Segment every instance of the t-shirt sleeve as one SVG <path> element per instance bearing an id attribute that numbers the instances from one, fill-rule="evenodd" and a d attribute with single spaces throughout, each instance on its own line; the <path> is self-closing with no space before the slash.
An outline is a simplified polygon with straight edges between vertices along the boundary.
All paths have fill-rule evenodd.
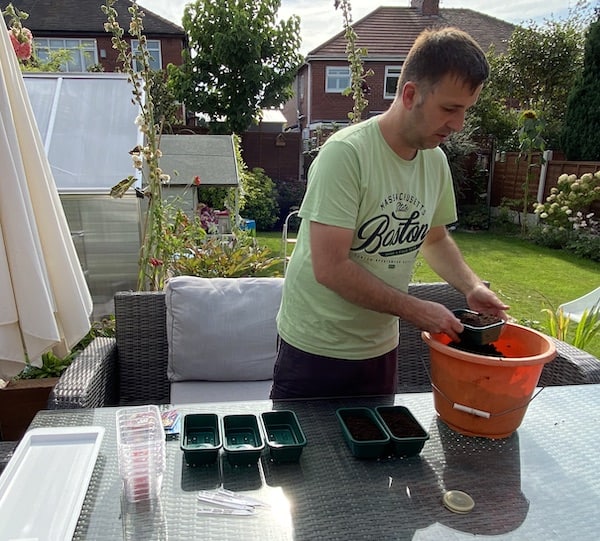
<path id="1" fill-rule="evenodd" d="M 355 229 L 361 192 L 360 168 L 355 151 L 348 143 L 337 141 L 328 141 L 322 148 L 309 170 L 307 190 L 301 206 L 299 214 L 301 218 L 326 224 L 351 229 Z"/>

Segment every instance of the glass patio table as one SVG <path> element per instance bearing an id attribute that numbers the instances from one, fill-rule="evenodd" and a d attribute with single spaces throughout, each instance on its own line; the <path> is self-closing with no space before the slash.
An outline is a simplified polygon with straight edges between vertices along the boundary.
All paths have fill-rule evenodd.
<path id="1" fill-rule="evenodd" d="M 123 503 L 116 444 L 115 415 L 118 408 L 42 411 L 33 420 L 32 427 L 103 426 L 106 430 L 73 539 L 98 540 L 132 539 L 207 540 L 369 540 L 468 539 L 492 536 L 496 539 L 597 539 L 600 502 L 600 385 L 546 387 L 530 404 L 521 427 L 509 438 L 498 440 L 461 436 L 448 428 L 435 414 L 432 394 L 400 394 L 393 397 L 352 398 L 331 400 L 263 401 L 179 405 L 180 413 L 255 414 L 276 409 L 293 409 L 308 440 L 298 463 L 280 464 L 271 461 L 266 449 L 256 465 L 232 467 L 222 455 L 214 465 L 187 467 L 178 440 L 167 441 L 167 464 L 160 499 L 149 506 Z M 407 406 L 431 436 L 419 456 L 407 458 L 356 459 L 344 441 L 335 413 L 337 408 L 347 406 L 373 406 L 392 403 Z M 220 487 L 255 497 L 271 505 L 252 516 L 199 515 L 198 491 Z M 455 514 L 443 506 L 442 497 L 446 490 L 462 490 L 475 500 L 475 508 L 469 514 Z"/>

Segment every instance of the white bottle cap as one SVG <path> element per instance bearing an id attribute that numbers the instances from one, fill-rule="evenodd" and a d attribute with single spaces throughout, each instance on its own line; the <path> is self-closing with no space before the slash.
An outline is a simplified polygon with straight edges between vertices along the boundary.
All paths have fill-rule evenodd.
<path id="1" fill-rule="evenodd" d="M 461 514 L 466 514 L 472 511 L 475 505 L 473 498 L 463 491 L 453 490 L 449 490 L 443 496 L 443 503 L 446 508 L 453 512 Z"/>

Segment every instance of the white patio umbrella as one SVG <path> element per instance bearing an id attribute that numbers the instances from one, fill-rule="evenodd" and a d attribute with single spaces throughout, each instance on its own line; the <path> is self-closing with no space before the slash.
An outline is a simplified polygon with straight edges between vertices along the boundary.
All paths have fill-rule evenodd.
<path id="1" fill-rule="evenodd" d="M 89 331 L 92 300 L 74 246 L 21 74 L 17 60 L 5 28 L 0 27 L 0 373 L 0 378 L 6 380 L 22 370 L 27 358 L 34 364 L 41 365 L 41 354 L 52 349 L 58 356 L 64 356 Z"/>

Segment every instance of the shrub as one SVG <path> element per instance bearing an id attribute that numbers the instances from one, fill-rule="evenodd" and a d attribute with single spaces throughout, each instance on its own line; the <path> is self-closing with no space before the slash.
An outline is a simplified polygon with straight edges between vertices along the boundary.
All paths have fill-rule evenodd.
<path id="1" fill-rule="evenodd" d="M 303 198 L 306 190 L 306 183 L 297 181 L 280 181 L 277 186 L 278 197 L 277 201 L 279 206 L 280 212 L 279 218 L 276 224 L 277 229 L 282 229 L 284 221 L 290 212 L 300 207 Z M 296 229 L 297 224 L 295 222 L 293 229 Z"/>
<path id="2" fill-rule="evenodd" d="M 567 249 L 580 257 L 600 262 L 600 234 L 593 235 L 587 232 L 578 231 L 566 246 Z"/>
<path id="3" fill-rule="evenodd" d="M 579 178 L 575 175 L 562 174 L 558 179 L 557 186 L 552 188 L 550 194 L 547 198 L 545 203 L 534 203 L 534 211 L 544 223 L 552 226 L 570 229 L 579 229 L 588 227 L 588 222 L 594 215 L 589 213 L 584 216 L 583 212 L 588 208 L 591 203 L 600 199 L 600 171 L 593 173 L 585 173 Z"/>
<path id="4" fill-rule="evenodd" d="M 271 178 L 266 175 L 263 169 L 259 168 L 255 168 L 250 172 L 244 170 L 243 177 L 243 188 L 244 190 L 242 207 L 244 216 L 255 220 L 257 229 L 263 231 L 269 231 L 277 221 L 279 214 L 279 209 L 277 201 L 277 191 L 274 183 Z"/>
<path id="5" fill-rule="evenodd" d="M 536 244 L 554 249 L 558 249 L 565 248 L 571 240 L 574 234 L 573 231 L 562 228 L 550 226 L 545 224 L 532 228 L 529 232 L 529 239 Z"/>
<path id="6" fill-rule="evenodd" d="M 458 210 L 459 225 L 462 229 L 477 230 L 485 230 L 489 228 L 490 223 L 489 208 L 484 204 L 480 204 L 478 205 L 461 205 Z"/>
<path id="7" fill-rule="evenodd" d="M 253 238 L 247 232 L 239 231 L 233 238 L 223 238 L 219 236 L 209 236 L 196 245 L 189 246 L 184 254 L 173 259 L 169 266 L 169 275 L 184 275 L 204 277 L 240 277 L 265 275 L 272 267 L 281 264 L 281 258 L 272 257 L 271 252 L 268 248 L 258 246 Z"/>

